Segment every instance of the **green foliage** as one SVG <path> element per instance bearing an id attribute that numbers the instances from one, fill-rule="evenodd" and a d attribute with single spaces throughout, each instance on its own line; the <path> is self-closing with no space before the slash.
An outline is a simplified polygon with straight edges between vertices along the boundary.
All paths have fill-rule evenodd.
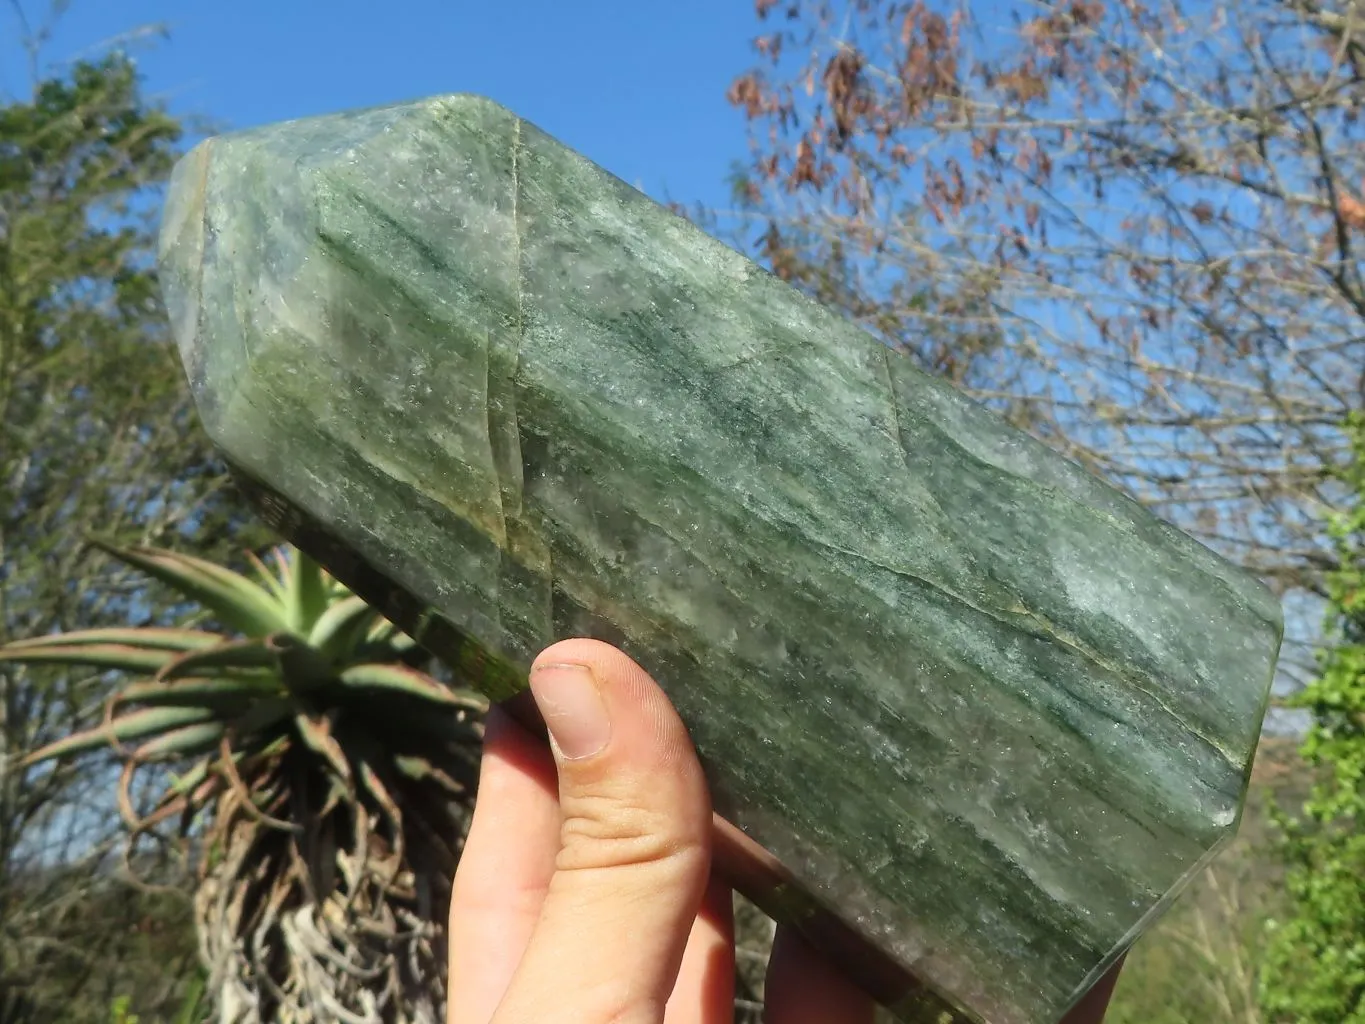
<path id="1" fill-rule="evenodd" d="M 201 974 L 194 978 L 187 991 L 175 1016 L 175 1024 L 194 1024 L 202 1018 L 208 1009 L 206 997 L 206 982 L 205 977 Z"/>
<path id="2" fill-rule="evenodd" d="M 1271 1020 L 1311 1024 L 1362 1024 L 1365 1020 L 1365 416 L 1356 415 L 1349 424 L 1355 458 L 1342 476 L 1354 499 L 1347 509 L 1330 518 L 1329 531 L 1340 566 L 1328 576 L 1327 646 L 1321 657 L 1321 674 L 1296 702 L 1311 713 L 1312 723 L 1302 749 L 1305 759 L 1323 774 L 1298 819 L 1284 818 L 1285 848 L 1289 869 L 1286 881 L 1293 912 L 1284 919 L 1271 921 L 1271 946 L 1262 977 L 1262 1003 Z"/>
<path id="3" fill-rule="evenodd" d="M 116 800 L 134 843 L 142 834 L 173 832 L 199 864 L 195 922 L 214 1000 L 221 1007 L 258 1006 L 266 1019 L 320 1020 L 338 1006 L 364 1007 L 378 997 L 389 1022 L 429 1020 L 439 1015 L 442 963 L 432 942 L 444 921 L 455 864 L 449 837 L 459 836 L 473 789 L 484 697 L 442 684 L 414 667 L 429 658 L 416 644 L 296 548 L 277 548 L 273 567 L 252 557 L 254 579 L 198 558 L 156 548 L 103 546 L 109 555 L 170 587 L 237 635 L 183 627 L 110 627 L 51 634 L 0 645 L 0 664 L 81 666 L 103 673 L 134 673 L 143 677 L 114 687 L 98 722 L 27 753 L 23 766 L 113 753 L 122 766 Z M 300 915 L 315 917 L 314 927 L 346 954 L 345 963 L 290 941 Z M 134 785 L 148 770 L 152 775 L 150 807 L 142 808 Z"/>
<path id="4" fill-rule="evenodd" d="M 368 755 L 344 747 L 338 721 L 359 709 L 365 718 L 408 715 L 401 729 L 411 735 L 432 734 L 427 756 L 442 749 L 441 741 L 460 734 L 475 742 L 478 734 L 456 723 L 486 709 L 486 700 L 475 692 L 448 688 L 402 661 L 409 655 L 424 657 L 413 642 L 296 548 L 276 548 L 274 570 L 256 560 L 256 581 L 200 559 L 158 549 L 104 547 L 111 556 L 156 578 L 245 635 L 240 638 L 193 628 L 105 628 L 47 635 L 0 646 L 0 663 L 80 665 L 114 672 L 153 673 L 147 679 L 120 686 L 109 696 L 101 722 L 26 754 L 23 766 L 114 748 L 129 769 L 153 763 L 187 761 L 191 767 L 167 788 L 148 821 L 132 814 L 131 770 L 122 775 L 120 805 L 136 834 L 172 813 L 182 815 L 182 829 L 210 807 L 223 816 L 223 793 L 251 776 L 247 766 L 277 762 L 294 742 L 316 754 L 336 792 L 352 794 Z M 437 766 L 410 748 L 395 767 L 416 782 L 440 772 Z M 450 715 L 449 723 L 430 724 L 443 712 Z"/>
<path id="5" fill-rule="evenodd" d="M 112 866 L 93 878 L 79 866 L 52 868 L 51 877 L 29 876 L 33 884 L 56 895 L 44 903 L 41 923 L 15 918 L 5 924 L 17 940 L 27 934 L 31 953 L 22 987 L 31 1007 L 22 1024 L 107 1024 L 115 997 L 128 997 L 128 1012 L 138 1015 L 145 1024 L 172 1024 L 199 983 L 198 960 L 189 899 L 182 891 L 141 889 L 129 884 L 123 871 Z M 149 872 L 157 862 L 144 856 L 137 869 Z M 185 1024 L 200 1024 L 202 1013 Z"/>
<path id="6" fill-rule="evenodd" d="M 205 983 L 202 975 L 193 979 L 175 1011 L 173 1018 L 163 1018 L 169 1024 L 194 1024 L 203 1019 L 209 1008 L 205 1003 Z M 134 998 L 127 995 L 119 995 L 112 1000 L 110 1008 L 109 1024 L 142 1024 L 143 1016 L 136 1012 Z"/>
<path id="7" fill-rule="evenodd" d="M 123 545 L 170 538 L 212 558 L 260 538 L 192 414 L 181 368 L 168 340 L 153 267 L 158 190 L 180 150 L 182 129 L 178 119 L 143 95 L 133 61 L 116 54 L 66 65 L 61 75 L 31 82 L 27 95 L 0 97 L 0 644 L 20 636 L 174 615 L 158 586 L 139 581 L 84 541 L 93 530 Z M 106 854 L 118 820 L 106 797 L 108 759 L 81 770 L 34 771 L 17 763 L 23 753 L 92 722 L 107 692 L 108 676 L 95 670 L 0 664 L 0 976 L 0 990 L 22 991 L 36 1000 L 37 1020 L 105 1021 L 118 984 L 135 993 L 143 1020 L 155 1020 L 162 984 L 146 989 L 136 936 L 143 909 L 139 900 L 122 900 Z M 94 883 L 107 889 L 75 930 L 69 914 L 75 901 L 91 901 Z M 165 957 L 150 962 L 169 984 L 171 967 Z"/>
<path id="8" fill-rule="evenodd" d="M 119 56 L 96 63 L 78 63 L 67 79 L 39 83 L 30 102 L 0 107 L 0 428 L 1 503 L 10 547 L 4 560 L 61 555 L 74 539 L 62 528 L 94 511 L 121 519 L 141 516 L 133 502 L 155 500 L 155 488 L 168 485 L 166 468 L 183 466 L 159 420 L 176 416 L 183 386 L 165 339 L 151 258 L 153 239 L 146 189 L 164 180 L 177 153 L 181 129 L 172 116 L 143 102 L 132 64 Z M 127 442 L 136 439 L 152 447 L 149 453 L 136 453 Z M 151 477 L 142 482 L 125 471 L 135 467 Z"/>

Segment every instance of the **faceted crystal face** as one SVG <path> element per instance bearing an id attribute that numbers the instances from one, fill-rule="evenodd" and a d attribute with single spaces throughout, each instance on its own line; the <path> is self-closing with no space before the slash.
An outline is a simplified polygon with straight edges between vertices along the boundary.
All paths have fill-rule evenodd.
<path id="1" fill-rule="evenodd" d="M 517 691 L 537 650 L 566 635 L 593 635 L 622 646 L 660 680 L 687 722 L 704 761 L 719 811 L 781 864 L 739 880 L 773 914 L 794 921 L 905 1020 L 1051 1024 L 1092 984 L 1235 829 L 1281 636 L 1278 603 L 1257 583 L 1111 489 L 502 108 L 480 98 L 457 96 L 270 127 L 203 143 L 178 166 L 163 228 L 162 264 L 168 308 L 203 420 L 271 521 L 501 699 Z"/>

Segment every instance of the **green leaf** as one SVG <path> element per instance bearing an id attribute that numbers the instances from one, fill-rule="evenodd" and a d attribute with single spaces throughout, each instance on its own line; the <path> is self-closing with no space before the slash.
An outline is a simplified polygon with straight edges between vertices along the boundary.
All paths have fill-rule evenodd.
<path id="1" fill-rule="evenodd" d="M 287 592 L 280 580 L 270 570 L 263 560 L 253 552 L 247 551 L 246 556 L 259 581 L 283 606 L 287 598 Z"/>
<path id="2" fill-rule="evenodd" d="M 177 796 L 191 792 L 208 778 L 211 773 L 217 769 L 221 759 L 217 757 L 202 757 L 182 775 L 173 774 L 166 793 Z M 268 756 L 287 743 L 287 736 L 281 735 L 263 742 L 259 742 L 258 729 L 251 732 L 257 739 L 238 742 L 229 755 L 233 764 L 239 764 L 246 759 L 263 755 Z M 284 715 L 277 715 L 279 708 L 272 708 L 271 713 L 277 722 Z"/>
<path id="3" fill-rule="evenodd" d="M 309 644 L 319 650 L 326 659 L 335 662 L 344 659 L 345 655 L 355 648 L 379 614 L 358 597 L 352 596 L 335 602 L 319 617 L 308 637 Z"/>
<path id="4" fill-rule="evenodd" d="M 234 710 L 240 710 L 253 701 L 266 696 L 278 696 L 281 692 L 279 682 L 268 677 L 188 677 L 169 682 L 153 681 L 133 683 L 121 690 L 119 696 L 122 702 L 147 706 L 195 706 Z"/>
<path id="5" fill-rule="evenodd" d="M 214 716 L 214 711 L 202 708 L 160 707 L 136 710 L 117 717 L 111 722 L 73 734 L 27 755 L 19 763 L 25 767 L 61 757 L 84 753 L 101 747 L 146 737 L 183 726 L 211 720 Z"/>
<path id="6" fill-rule="evenodd" d="M 263 636 L 288 627 L 284 606 L 263 587 L 236 573 L 207 561 L 175 552 L 146 547 L 122 548 L 97 540 L 92 543 L 113 557 L 167 584 L 185 596 L 201 603 L 227 625 L 250 636 Z"/>
<path id="7" fill-rule="evenodd" d="M 25 641 L 0 648 L 0 661 L 28 664 L 45 663 L 88 666 L 96 668 L 134 672 L 157 671 L 175 658 L 175 651 L 150 649 L 118 644 L 65 644 L 59 636 L 45 642 Z"/>
<path id="8" fill-rule="evenodd" d="M 402 654 L 415 649 L 418 645 L 416 639 L 401 631 L 395 631 L 388 641 L 388 645 L 398 654 Z"/>
<path id="9" fill-rule="evenodd" d="M 341 672 L 337 680 L 344 689 L 360 693 L 400 693 L 445 706 L 484 711 L 488 708 L 488 700 L 473 690 L 446 687 L 428 675 L 406 666 L 374 663 L 354 666 Z"/>
<path id="10" fill-rule="evenodd" d="M 15 641 L 5 646 L 4 650 L 16 650 L 58 643 L 70 646 L 82 646 L 112 644 L 144 648 L 150 650 L 189 651 L 207 648 L 226 640 L 222 635 L 192 629 L 149 627 L 115 627 L 74 631 Z"/>
<path id="11" fill-rule="evenodd" d="M 201 974 L 196 976 L 189 986 L 181 1006 L 176 1014 L 175 1024 L 192 1024 L 204 1018 L 204 1007 L 207 984 L 206 978 Z"/>
<path id="12" fill-rule="evenodd" d="M 407 634 L 401 631 L 395 624 L 381 617 L 370 629 L 367 638 L 369 644 L 383 646 L 395 654 L 400 655 L 416 647 L 416 642 Z"/>
<path id="13" fill-rule="evenodd" d="M 292 584 L 292 577 L 291 550 L 290 546 L 281 544 L 271 549 L 270 556 L 274 561 L 279 582 L 284 591 L 281 600 L 281 606 L 287 603 L 287 593 Z"/>
<path id="14" fill-rule="evenodd" d="M 171 795 L 182 795 L 191 791 L 207 778 L 214 759 L 210 757 L 202 757 L 197 761 L 183 774 L 171 773 L 171 781 L 167 791 L 167 796 L 162 798 L 164 802 Z"/>
<path id="15" fill-rule="evenodd" d="M 396 835 L 402 836 L 402 813 L 400 807 L 383 781 L 379 773 L 368 758 L 362 757 L 358 759 L 359 776 L 364 787 L 374 798 L 384 811 Z"/>
<path id="16" fill-rule="evenodd" d="M 468 790 L 457 782 L 446 772 L 432 764 L 428 759 L 414 755 L 396 755 L 393 759 L 395 768 L 404 776 L 415 782 L 430 780 L 435 782 L 454 797 L 468 796 Z"/>
<path id="17" fill-rule="evenodd" d="M 349 786 L 352 780 L 352 770 L 343 750 L 331 733 L 330 722 L 325 718 L 304 713 L 298 713 L 294 719 L 295 727 L 304 743 L 308 748 L 326 760 L 336 775 Z"/>
<path id="18" fill-rule="evenodd" d="M 226 724 L 221 721 L 210 721 L 180 727 L 169 731 L 136 748 L 132 756 L 136 761 L 153 761 L 174 758 L 182 758 L 204 753 L 218 745 L 226 732 Z"/>
<path id="19" fill-rule="evenodd" d="M 291 571 L 288 578 L 288 593 L 285 604 L 289 628 L 301 635 L 307 636 L 327 609 L 329 602 L 328 583 L 319 564 L 310 556 L 294 547 Z"/>
<path id="20" fill-rule="evenodd" d="M 167 681 L 192 675 L 250 670 L 279 670 L 279 654 L 269 642 L 271 637 L 229 641 L 211 648 L 186 654 L 166 664 L 158 674 L 158 681 Z"/>

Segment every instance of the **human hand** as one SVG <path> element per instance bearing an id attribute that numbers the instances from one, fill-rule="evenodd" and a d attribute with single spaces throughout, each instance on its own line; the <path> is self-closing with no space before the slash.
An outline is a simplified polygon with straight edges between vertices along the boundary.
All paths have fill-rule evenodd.
<path id="1" fill-rule="evenodd" d="M 598 641 L 570 640 L 553 645 L 537 659 L 531 674 L 531 690 L 555 740 L 553 759 L 540 742 L 499 710 L 490 715 L 477 807 L 455 882 L 451 908 L 449 1018 L 452 1024 L 537 1024 L 563 1021 L 584 1024 L 728 1024 L 733 1018 L 734 943 L 729 886 L 711 876 L 712 811 L 706 785 L 686 730 L 657 684 L 623 653 Z M 769 1020 L 775 1024 L 868 1024 L 873 1004 L 790 934 L 781 935 L 769 970 Z"/>
<path id="2" fill-rule="evenodd" d="M 499 709 L 489 715 L 478 801 L 452 894 L 448 1015 L 449 1024 L 729 1024 L 733 1019 L 734 943 L 730 888 L 711 872 L 713 817 L 706 784 L 686 730 L 658 685 L 626 655 L 604 643 L 579 639 L 556 643 L 535 660 L 530 689 L 553 738 L 553 752 Z M 779 928 L 764 989 L 768 1024 L 871 1024 L 874 1004 L 792 932 Z M 1069 1015 L 1066 1024 L 1099 1024 L 1108 993 L 1087 1016 Z"/>

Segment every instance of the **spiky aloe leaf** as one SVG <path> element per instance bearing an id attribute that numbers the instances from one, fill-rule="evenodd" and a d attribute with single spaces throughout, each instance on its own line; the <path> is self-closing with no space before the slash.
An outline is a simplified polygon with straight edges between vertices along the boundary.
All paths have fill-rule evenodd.
<path id="1" fill-rule="evenodd" d="M 281 582 L 260 557 L 253 552 L 247 551 L 246 556 L 261 585 L 271 593 L 283 606 L 286 600 L 287 594 L 285 588 Z"/>
<path id="2" fill-rule="evenodd" d="M 269 591 L 243 576 L 207 561 L 178 553 L 146 547 L 120 548 L 101 541 L 93 541 L 95 545 L 113 557 L 165 583 L 184 595 L 202 604 L 227 625 L 250 636 L 262 636 L 288 627 L 284 607 Z"/>
<path id="3" fill-rule="evenodd" d="M 373 663 L 354 666 L 344 670 L 338 675 L 338 683 L 345 689 L 361 693 L 379 694 L 384 692 L 401 693 L 440 705 L 482 711 L 487 709 L 487 699 L 471 690 L 448 688 L 423 673 L 405 666 Z"/>
<path id="4" fill-rule="evenodd" d="M 132 754 L 132 759 L 137 762 L 146 762 L 188 757 L 203 753 L 214 748 L 226 733 L 226 723 L 220 720 L 197 723 L 172 729 L 137 747 Z"/>
<path id="5" fill-rule="evenodd" d="M 326 760 L 336 775 L 349 786 L 353 777 L 351 767 L 341 746 L 331 734 L 331 723 L 326 717 L 300 713 L 295 716 L 294 723 L 300 737 L 308 748 Z"/>
<path id="6" fill-rule="evenodd" d="M 123 688 L 119 694 L 119 702 L 147 706 L 200 706 L 218 709 L 240 710 L 264 695 L 279 695 L 278 683 L 268 677 L 259 678 L 244 676 L 231 677 L 189 677 L 168 682 L 152 681 L 133 683 Z"/>
<path id="7" fill-rule="evenodd" d="M 319 650 L 323 657 L 335 662 L 354 649 L 380 615 L 359 597 L 351 596 L 334 602 L 317 620 L 308 636 L 309 644 Z"/>
<path id="8" fill-rule="evenodd" d="M 386 619 L 379 619 L 370 629 L 366 639 L 370 644 L 383 647 L 396 654 L 403 654 L 417 646 L 415 641 L 410 636 L 403 632 L 394 624 Z"/>
<path id="9" fill-rule="evenodd" d="M 114 627 L 83 630 L 14 641 L 5 646 L 4 650 L 21 650 L 37 646 L 60 644 L 71 647 L 113 644 L 165 651 L 186 652 L 211 647 L 226 640 L 222 635 L 193 629 L 154 627 Z"/>
<path id="10" fill-rule="evenodd" d="M 361 783 L 379 805 L 390 824 L 395 853 L 394 862 L 395 868 L 402 863 L 404 834 L 402 812 L 398 803 L 384 782 L 375 764 L 380 759 L 376 753 L 371 753 L 368 757 L 363 755 L 357 758 L 357 767 Z"/>
<path id="11" fill-rule="evenodd" d="M 291 584 L 292 574 L 292 560 L 290 556 L 290 547 L 282 544 L 271 549 L 270 556 L 273 558 L 279 583 L 286 593 Z M 282 605 L 286 599 L 281 597 Z"/>
<path id="12" fill-rule="evenodd" d="M 64 756 L 83 753 L 108 745 L 140 739 L 183 726 L 206 721 L 216 717 L 212 710 L 200 707 L 157 707 L 137 710 L 119 716 L 96 727 L 78 732 L 46 746 L 25 756 L 19 763 L 26 767 Z"/>
<path id="13" fill-rule="evenodd" d="M 66 644 L 60 635 L 35 641 L 23 641 L 0 648 L 0 661 L 29 664 L 47 663 L 85 666 L 95 668 L 136 672 L 157 671 L 177 656 L 175 651 L 136 647 L 123 644 Z"/>
<path id="14" fill-rule="evenodd" d="M 171 781 L 163 798 L 163 802 L 192 790 L 208 778 L 214 758 L 208 757 L 203 757 L 198 760 L 183 774 L 171 774 Z"/>
<path id="15" fill-rule="evenodd" d="M 164 800 L 192 792 L 218 771 L 219 757 L 208 756 L 198 759 L 184 774 L 172 775 Z M 268 756 L 278 751 L 288 744 L 288 736 L 280 735 L 263 744 L 258 742 L 241 744 L 231 751 L 230 760 L 235 764 L 260 756 Z"/>
<path id="16" fill-rule="evenodd" d="M 191 1024 L 204 1018 L 207 987 L 208 983 L 206 978 L 201 975 L 195 977 L 190 983 L 174 1019 L 174 1024 Z"/>
<path id="17" fill-rule="evenodd" d="M 381 619 L 373 623 L 368 632 L 366 639 L 374 643 L 384 643 L 399 632 L 398 627 L 388 619 Z"/>
<path id="18" fill-rule="evenodd" d="M 329 593 L 329 582 L 319 564 L 300 549 L 294 548 L 292 565 L 288 580 L 285 610 L 289 628 L 302 635 L 308 635 L 314 625 L 327 609 L 330 602 Z"/>
<path id="19" fill-rule="evenodd" d="M 428 759 L 414 755 L 398 755 L 393 758 L 395 768 L 405 777 L 416 782 L 430 780 L 435 782 L 454 797 L 468 796 L 467 789 L 454 780 L 449 774 L 437 767 Z"/>
<path id="20" fill-rule="evenodd" d="M 214 647 L 188 653 L 163 666 L 157 675 L 158 681 L 168 681 L 189 676 L 225 672 L 231 670 L 279 670 L 279 653 L 271 643 L 272 637 L 228 641 Z"/>
<path id="21" fill-rule="evenodd" d="M 328 777 L 328 789 L 327 794 L 317 815 L 317 820 L 325 820 L 343 800 L 354 800 L 354 786 L 348 783 L 344 783 L 334 775 Z"/>

